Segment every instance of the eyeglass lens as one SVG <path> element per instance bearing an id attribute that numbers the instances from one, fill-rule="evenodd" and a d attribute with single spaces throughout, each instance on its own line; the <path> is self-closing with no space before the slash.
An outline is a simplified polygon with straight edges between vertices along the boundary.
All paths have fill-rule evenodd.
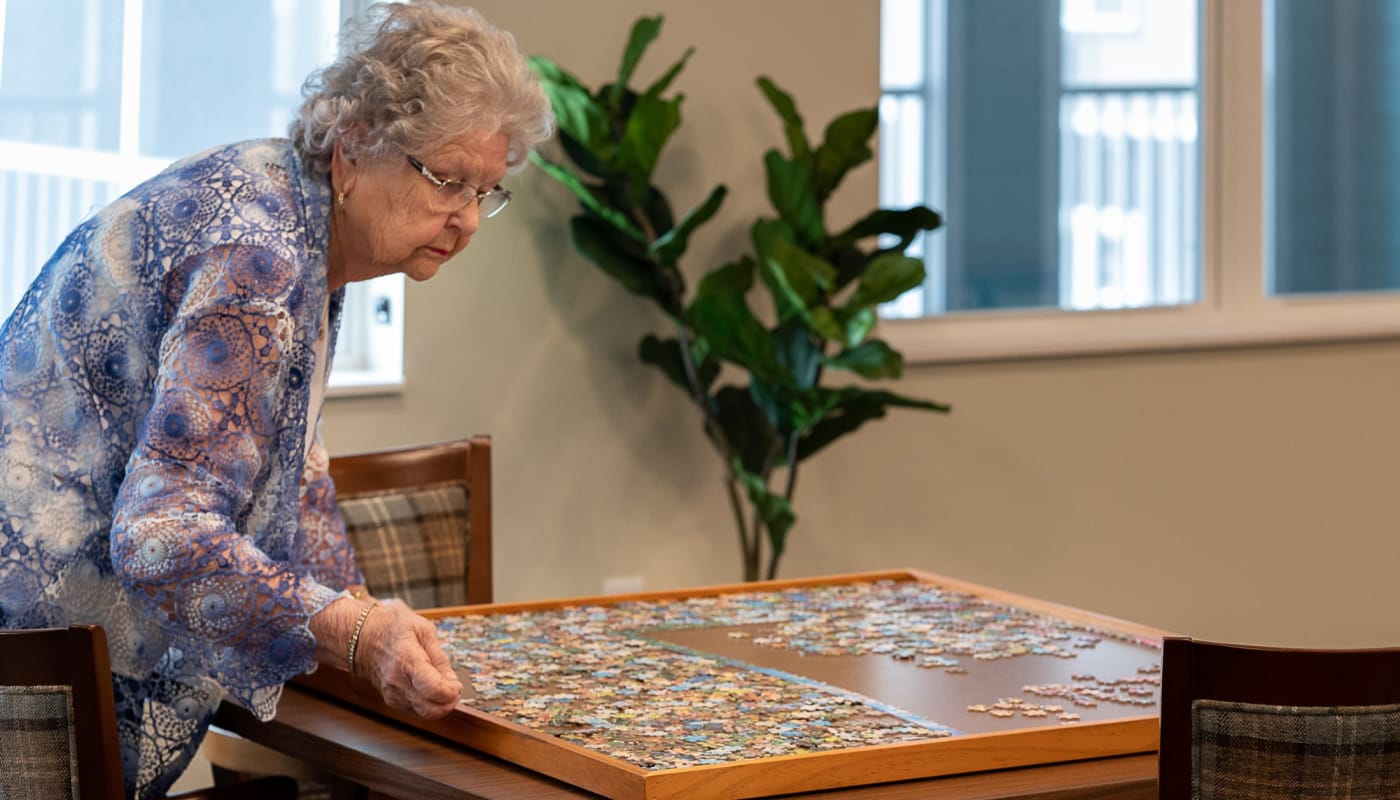
<path id="1" fill-rule="evenodd" d="M 436 210 L 447 212 L 455 212 L 468 206 L 475 198 L 479 203 L 478 213 L 483 218 L 490 218 L 499 213 L 507 204 L 510 198 L 510 192 L 498 186 L 486 192 L 479 194 L 470 185 L 459 183 L 446 183 L 437 189 L 432 195 L 432 204 Z"/>
<path id="2" fill-rule="evenodd" d="M 478 212 L 482 218 L 489 218 L 494 216 L 507 206 L 512 193 L 498 185 L 487 191 L 479 193 L 472 187 L 464 182 L 438 179 L 422 163 L 412 156 L 405 154 L 408 163 L 418 172 L 436 187 L 430 202 L 436 211 L 454 213 L 464 208 L 475 198 L 479 203 Z"/>

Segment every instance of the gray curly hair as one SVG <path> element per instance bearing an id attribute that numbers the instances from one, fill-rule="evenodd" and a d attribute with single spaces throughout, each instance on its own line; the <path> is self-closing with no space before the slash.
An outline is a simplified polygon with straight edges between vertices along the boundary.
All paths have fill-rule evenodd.
<path id="1" fill-rule="evenodd" d="M 509 138 L 508 167 L 513 171 L 524 164 L 530 151 L 552 134 L 554 124 L 549 102 L 511 34 L 494 26 L 474 9 L 424 2 L 412 4 L 376 3 L 363 15 L 349 22 L 343 36 L 342 57 L 309 76 L 303 87 L 304 101 L 288 132 L 297 153 L 313 177 L 328 175 L 336 142 L 349 154 L 380 158 L 396 148 L 409 153 L 426 153 L 467 132 L 505 133 Z"/>

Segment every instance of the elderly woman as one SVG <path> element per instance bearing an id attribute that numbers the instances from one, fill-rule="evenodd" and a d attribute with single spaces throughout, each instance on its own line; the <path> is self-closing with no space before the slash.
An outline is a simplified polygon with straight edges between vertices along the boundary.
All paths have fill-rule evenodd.
<path id="1" fill-rule="evenodd" d="M 482 219 L 501 211 L 511 195 L 499 184 L 552 129 L 548 103 L 511 37 L 468 9 L 421 4 L 373 7 L 345 56 L 310 79 L 290 139 L 241 142 L 184 159 L 102 210 L 66 237 L 0 332 L 0 627 L 25 628 L 97 622 L 109 634 L 128 794 L 161 795 L 186 766 L 221 699 L 228 697 L 268 720 L 285 681 L 322 663 L 366 676 L 389 704 L 428 717 L 449 713 L 463 691 L 429 623 L 400 603 L 369 599 L 337 511 L 317 424 L 345 284 L 397 272 L 425 281 L 468 244 Z"/>

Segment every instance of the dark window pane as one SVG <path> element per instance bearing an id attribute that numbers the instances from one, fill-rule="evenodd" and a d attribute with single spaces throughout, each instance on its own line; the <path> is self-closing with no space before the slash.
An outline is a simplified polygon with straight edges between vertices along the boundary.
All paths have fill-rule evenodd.
<path id="1" fill-rule="evenodd" d="M 1278 295 L 1382 291 L 1400 288 L 1400 3 L 1393 0 L 1272 0 L 1266 6 L 1272 44 L 1265 73 L 1273 78 L 1267 123 L 1270 143 L 1268 169 L 1272 202 L 1269 217 L 1270 292 Z"/>

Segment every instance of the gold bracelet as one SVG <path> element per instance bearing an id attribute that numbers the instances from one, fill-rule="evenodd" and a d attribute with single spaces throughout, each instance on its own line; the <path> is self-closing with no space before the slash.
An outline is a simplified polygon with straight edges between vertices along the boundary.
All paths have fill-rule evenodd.
<path id="1" fill-rule="evenodd" d="M 370 601 L 361 611 L 355 624 L 347 648 L 347 668 L 351 675 L 355 674 L 355 666 L 358 643 L 366 619 L 378 604 L 374 601 Z"/>

